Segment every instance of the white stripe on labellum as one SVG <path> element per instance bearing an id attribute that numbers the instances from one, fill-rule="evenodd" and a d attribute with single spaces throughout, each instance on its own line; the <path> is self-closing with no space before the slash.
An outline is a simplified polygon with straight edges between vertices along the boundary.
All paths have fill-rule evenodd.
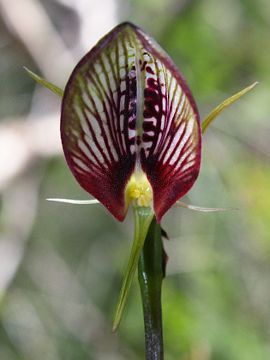
<path id="1" fill-rule="evenodd" d="M 74 158 L 73 156 L 74 161 L 79 168 L 79 171 L 83 170 L 85 172 L 89 172 L 89 168 L 83 161 L 79 159 L 74 156 Z"/>
<path id="2" fill-rule="evenodd" d="M 184 146 L 185 146 L 190 138 L 191 134 L 192 134 L 194 122 L 194 118 L 191 118 L 189 121 L 187 126 L 185 130 L 185 133 L 182 140 L 181 140 L 180 144 L 177 145 L 177 140 L 178 142 L 182 134 L 182 132 L 180 132 L 180 136 L 178 135 L 173 141 L 171 146 L 175 152 L 170 161 L 169 164 L 172 165 L 176 163 L 178 160 L 178 162 L 175 167 L 179 166 L 184 159 L 184 157 L 187 153 L 186 151 L 181 157 L 179 162 L 179 158 Z"/>

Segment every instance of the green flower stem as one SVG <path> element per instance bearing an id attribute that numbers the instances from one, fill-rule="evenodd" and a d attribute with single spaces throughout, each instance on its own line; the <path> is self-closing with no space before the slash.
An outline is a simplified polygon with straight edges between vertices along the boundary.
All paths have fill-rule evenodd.
<path id="1" fill-rule="evenodd" d="M 163 277 L 163 250 L 161 234 L 161 227 L 157 223 L 155 218 L 153 218 L 145 240 L 144 246 L 140 256 L 138 267 L 138 275 L 141 293 L 144 317 L 145 337 L 146 360 L 164 360 L 163 347 L 162 313 L 161 304 L 161 289 Z"/>

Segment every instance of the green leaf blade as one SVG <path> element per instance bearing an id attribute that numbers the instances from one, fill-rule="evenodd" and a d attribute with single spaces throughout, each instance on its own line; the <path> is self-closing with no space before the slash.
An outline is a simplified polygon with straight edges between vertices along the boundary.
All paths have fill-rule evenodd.
<path id="1" fill-rule="evenodd" d="M 112 331 L 115 332 L 119 325 L 122 317 L 123 311 L 127 298 L 134 276 L 138 263 L 139 259 L 144 243 L 148 230 L 154 215 L 151 208 L 141 207 L 134 207 L 135 228 L 134 237 L 133 243 L 127 267 L 122 284 L 114 318 Z"/>

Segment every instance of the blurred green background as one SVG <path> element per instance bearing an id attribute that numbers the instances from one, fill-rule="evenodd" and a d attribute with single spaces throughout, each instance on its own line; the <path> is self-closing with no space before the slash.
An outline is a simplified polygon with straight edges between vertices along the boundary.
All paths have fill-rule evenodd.
<path id="1" fill-rule="evenodd" d="M 144 28 L 167 50 L 185 77 L 196 99 L 202 118 L 222 100 L 255 81 L 261 82 L 254 90 L 220 116 L 203 137 L 203 160 L 199 179 L 186 198 L 191 204 L 212 207 L 236 207 L 241 210 L 215 214 L 194 213 L 184 209 L 171 209 L 164 218 L 163 225 L 171 239 L 164 242 L 169 258 L 163 289 L 165 360 L 270 360 L 270 127 L 269 123 L 270 49 L 270 2 L 266 0 L 190 1 L 162 0 L 87 0 L 0 0 L 0 192 L 0 360 L 55 360 L 88 359 L 99 360 L 144 359 L 144 345 L 142 314 L 137 280 L 134 284 L 118 334 L 111 334 L 111 322 L 132 239 L 132 219 L 130 215 L 124 223 L 117 223 L 102 206 L 82 207 L 45 202 L 46 197 L 87 198 L 87 194 L 80 189 L 67 168 L 61 149 L 59 130 L 60 100 L 35 84 L 22 69 L 23 64 L 62 87 L 76 63 L 94 44 L 98 39 L 119 22 L 129 20 Z"/>

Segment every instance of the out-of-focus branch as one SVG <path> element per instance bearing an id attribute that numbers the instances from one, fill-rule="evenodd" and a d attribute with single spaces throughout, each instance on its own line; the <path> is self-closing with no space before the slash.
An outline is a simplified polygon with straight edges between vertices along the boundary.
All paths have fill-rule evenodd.
<path id="1" fill-rule="evenodd" d="M 35 157 L 39 156 L 44 157 L 48 157 L 60 154 L 61 150 L 61 144 L 59 132 L 59 122 L 55 114 L 44 116 L 38 119 L 33 119 L 25 120 L 20 118 L 1 121 L 0 130 L 0 191 L 11 181 L 20 174 Z"/>
<path id="2" fill-rule="evenodd" d="M 57 0 L 58 2 L 63 4 L 74 10 L 77 14 L 80 20 L 80 44 L 82 48 L 81 51 L 89 51 L 94 44 L 117 24 L 117 5 L 116 0 L 89 1 L 81 0 Z"/>
<path id="3" fill-rule="evenodd" d="M 14 184 L 3 193 L 2 200 L 0 246 L 0 300 L 6 289 L 10 284 L 23 257 L 25 243 L 29 236 L 36 214 L 37 209 L 40 179 L 39 171 L 31 172 L 25 172 Z"/>
<path id="4" fill-rule="evenodd" d="M 51 21 L 43 7 L 39 1 L 31 0 L 25 0 L 21 1 L 13 0 L 0 0 L 0 7 L 4 21 L 9 28 L 24 44 L 44 75 L 48 79 L 52 79 L 57 82 L 66 77 L 68 73 L 70 73 L 74 65 L 74 60 L 72 55 L 55 29 Z"/>

